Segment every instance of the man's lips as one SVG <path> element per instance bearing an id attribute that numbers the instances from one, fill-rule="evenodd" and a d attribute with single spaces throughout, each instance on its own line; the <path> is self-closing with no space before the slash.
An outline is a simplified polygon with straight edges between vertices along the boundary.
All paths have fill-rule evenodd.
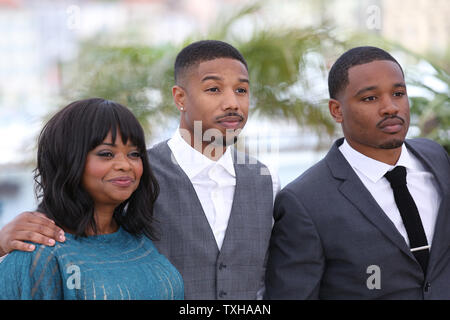
<path id="1" fill-rule="evenodd" d="M 217 121 L 219 124 L 228 129 L 237 129 L 240 125 L 241 121 L 242 123 L 244 119 L 243 117 L 239 115 L 240 116 L 228 116 L 220 117 Z"/>
<path id="2" fill-rule="evenodd" d="M 119 177 L 111 179 L 108 180 L 108 181 L 117 186 L 123 187 L 127 187 L 131 185 L 134 181 L 134 179 L 130 177 L 124 176 L 123 177 Z"/>
<path id="3" fill-rule="evenodd" d="M 377 127 L 381 129 L 383 132 L 390 133 L 394 133 L 399 132 L 402 128 L 405 121 L 401 118 L 397 116 L 386 118 L 385 118 L 377 124 Z"/>

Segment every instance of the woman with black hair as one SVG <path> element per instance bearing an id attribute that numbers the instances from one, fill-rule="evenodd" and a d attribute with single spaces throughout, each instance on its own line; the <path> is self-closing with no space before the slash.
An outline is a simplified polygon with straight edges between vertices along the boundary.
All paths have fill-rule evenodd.
<path id="1" fill-rule="evenodd" d="M 182 299 L 184 295 L 183 279 L 173 265 L 157 251 L 151 240 L 156 238 L 152 227 L 153 206 L 158 194 L 158 185 L 149 166 L 143 130 L 138 121 L 127 108 L 117 103 L 98 98 L 73 102 L 54 115 L 44 127 L 39 137 L 37 161 L 35 172 L 36 194 L 39 201 L 39 211 L 44 213 L 66 232 L 66 241 L 51 247 L 42 245 L 32 252 L 15 251 L 9 254 L 0 265 L 0 299 Z"/>

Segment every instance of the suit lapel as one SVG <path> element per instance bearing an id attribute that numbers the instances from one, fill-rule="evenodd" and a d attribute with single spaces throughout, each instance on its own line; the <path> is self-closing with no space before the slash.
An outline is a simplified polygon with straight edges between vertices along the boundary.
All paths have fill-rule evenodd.
<path id="1" fill-rule="evenodd" d="M 236 227 L 242 225 L 242 218 L 245 212 L 242 207 L 242 196 L 244 195 L 250 199 L 256 199 L 255 189 L 247 185 L 248 178 L 243 169 L 242 171 L 243 164 L 249 163 L 249 161 L 245 154 L 237 152 L 236 148 L 232 147 L 232 156 L 236 179 L 235 188 L 231 210 L 227 228 L 225 232 L 224 240 L 222 246 L 222 248 L 219 254 L 223 254 L 225 252 L 229 252 L 235 238 L 235 234 Z M 246 205 L 252 206 L 251 209 L 247 210 L 249 212 L 256 212 L 256 208 L 252 207 L 253 201 L 248 201 Z"/>
<path id="2" fill-rule="evenodd" d="M 205 230 L 205 239 L 208 238 L 208 243 L 212 244 L 217 251 L 219 251 L 215 237 L 212 229 L 207 218 L 200 200 L 194 187 L 191 181 L 187 175 L 178 163 L 175 158 L 167 143 L 165 143 L 166 151 L 171 155 L 166 158 L 171 159 L 173 166 L 173 170 L 179 178 L 173 181 L 178 181 L 183 183 L 183 186 L 179 186 L 182 190 L 191 194 L 191 198 L 192 204 L 196 209 L 193 214 L 198 223 L 199 228 Z"/>
<path id="3" fill-rule="evenodd" d="M 450 189 L 449 185 L 450 177 L 450 172 L 444 168 L 439 168 L 429 153 L 420 151 L 411 144 L 407 142 L 405 143 L 408 148 L 434 176 L 437 182 L 441 198 L 441 201 L 436 221 L 430 255 L 428 271 L 430 275 L 433 270 L 432 269 L 445 250 L 449 249 L 450 243 L 450 216 L 449 218 L 450 210 Z"/>
<path id="4" fill-rule="evenodd" d="M 342 181 L 339 190 L 371 223 L 377 227 L 382 234 L 407 255 L 414 259 L 405 241 L 392 222 L 387 216 L 353 170 L 338 148 L 343 143 L 343 138 L 336 141 L 326 157 L 327 163 L 332 173 L 335 178 Z"/>

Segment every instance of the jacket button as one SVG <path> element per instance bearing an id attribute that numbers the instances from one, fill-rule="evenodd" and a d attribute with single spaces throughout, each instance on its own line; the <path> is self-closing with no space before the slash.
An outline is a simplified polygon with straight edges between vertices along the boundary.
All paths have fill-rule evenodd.
<path id="1" fill-rule="evenodd" d="M 219 269 L 220 270 L 221 270 L 227 267 L 225 264 L 221 263 L 220 262 Z"/>
<path id="2" fill-rule="evenodd" d="M 226 296 L 228 294 L 222 290 L 219 292 L 219 297 L 222 298 Z"/>
<path id="3" fill-rule="evenodd" d="M 428 281 L 424 286 L 424 292 L 428 293 L 429 292 L 431 288 L 431 285 Z"/>

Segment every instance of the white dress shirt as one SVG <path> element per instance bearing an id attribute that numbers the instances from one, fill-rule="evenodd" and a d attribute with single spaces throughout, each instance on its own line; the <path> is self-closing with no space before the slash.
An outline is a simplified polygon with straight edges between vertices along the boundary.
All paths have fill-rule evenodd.
<path id="1" fill-rule="evenodd" d="M 217 245 L 220 251 L 223 242 L 231 211 L 236 183 L 236 178 L 232 156 L 232 152 L 231 147 L 227 148 L 224 154 L 216 162 L 210 159 L 190 146 L 181 136 L 179 130 L 176 131 L 168 142 L 168 145 L 172 152 L 175 159 L 192 183 L 215 238 Z M 280 184 L 278 174 L 274 174 L 273 168 L 268 168 L 272 178 L 273 188 L 273 197 L 280 189 Z"/>
<path id="2" fill-rule="evenodd" d="M 351 147 L 345 139 L 339 149 L 363 183 L 406 241 L 409 247 L 409 240 L 399 211 L 395 202 L 393 191 L 388 180 L 384 176 L 385 173 L 391 170 L 396 166 L 402 166 L 406 167 L 407 173 L 407 187 L 414 200 L 419 212 L 427 239 L 429 245 L 431 246 L 438 211 L 441 199 L 438 190 L 436 181 L 432 173 L 428 172 L 417 158 L 407 150 L 405 144 L 403 144 L 400 157 L 395 166 L 390 165 L 370 158 L 360 153 Z"/>
<path id="3" fill-rule="evenodd" d="M 220 251 L 222 245 L 227 227 L 233 201 L 236 179 L 232 155 L 231 148 L 227 148 L 223 156 L 216 161 L 210 159 L 190 146 L 182 137 L 178 128 L 168 142 L 168 145 L 172 152 L 175 159 L 190 180 L 195 190 L 209 224 L 213 232 L 217 245 Z M 278 174 L 274 168 L 267 166 L 272 177 L 273 189 L 273 201 L 280 188 L 280 182 Z M 0 264 L 3 259 L 7 256 L 0 257 Z"/>

